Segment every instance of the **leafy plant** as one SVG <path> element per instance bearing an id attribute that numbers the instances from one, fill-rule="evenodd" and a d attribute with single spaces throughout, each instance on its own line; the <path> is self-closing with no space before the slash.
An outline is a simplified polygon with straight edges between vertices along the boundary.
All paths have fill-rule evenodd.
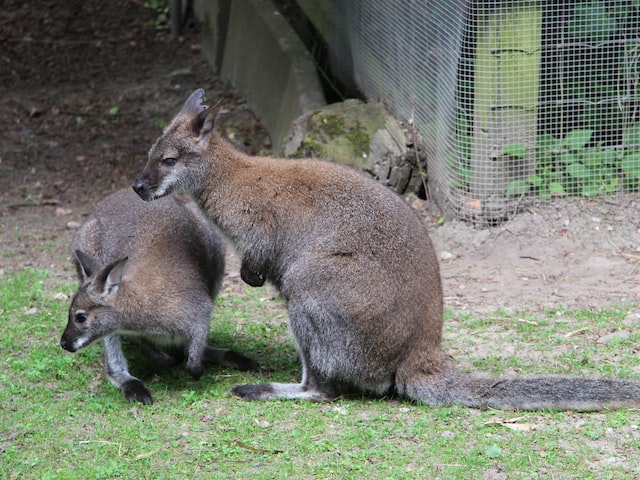
<path id="1" fill-rule="evenodd" d="M 144 7 L 154 11 L 156 15 L 155 22 L 156 28 L 161 29 L 166 28 L 169 18 L 170 5 L 169 4 L 170 0 L 144 0 L 143 5 Z"/>
<path id="2" fill-rule="evenodd" d="M 640 178 L 640 152 L 637 147 L 640 143 L 640 123 L 625 130 L 625 141 L 622 149 L 606 148 L 600 145 L 589 146 L 594 131 L 586 129 L 571 130 L 562 140 L 549 135 L 543 135 L 538 138 L 536 153 L 536 174 L 523 179 L 517 179 L 510 183 L 507 190 L 507 195 L 520 195 L 532 192 L 548 199 L 553 196 L 574 195 L 588 197 L 621 190 L 637 192 Z M 530 154 L 523 144 L 511 144 L 504 147 L 503 154 L 518 157 L 523 157 Z"/>

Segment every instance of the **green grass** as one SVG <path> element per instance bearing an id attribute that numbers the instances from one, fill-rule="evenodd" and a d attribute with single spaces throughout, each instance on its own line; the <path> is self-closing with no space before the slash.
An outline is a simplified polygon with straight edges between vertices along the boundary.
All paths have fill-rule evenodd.
<path id="1" fill-rule="evenodd" d="M 640 418 L 637 409 L 585 414 L 573 413 L 480 411 L 458 407 L 430 408 L 392 399 L 377 400 L 353 396 L 322 404 L 292 401 L 243 402 L 229 394 L 232 385 L 266 380 L 255 375 L 211 366 L 197 383 L 181 368 L 157 371 L 135 351 L 127 353 L 132 372 L 142 378 L 154 396 L 155 405 L 130 404 L 103 376 L 100 344 L 70 355 L 58 346 L 69 302 L 61 293 L 69 295 L 76 287 L 39 270 L 28 269 L 0 276 L 0 313 L 5 331 L 0 340 L 0 478 L 41 479 L 306 478 L 310 479 L 485 478 L 577 478 L 582 479 L 631 478 L 640 476 Z M 463 369 L 526 374 L 547 372 L 639 377 L 640 363 L 636 350 L 639 338 L 628 315 L 631 307 L 620 306 L 598 311 L 557 309 L 543 312 L 498 312 L 483 318 L 446 312 L 446 345 Z M 300 372 L 287 332 L 285 309 L 264 290 L 246 288 L 237 293 L 226 292 L 217 304 L 212 325 L 212 341 L 250 355 L 272 370 L 271 380 L 297 382 Z M 632 332 L 628 338 L 601 344 L 597 339 L 619 329 Z"/>

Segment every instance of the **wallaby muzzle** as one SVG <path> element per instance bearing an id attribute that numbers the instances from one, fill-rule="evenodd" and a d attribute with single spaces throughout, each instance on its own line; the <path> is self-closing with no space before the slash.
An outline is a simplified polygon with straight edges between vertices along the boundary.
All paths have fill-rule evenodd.
<path id="1" fill-rule="evenodd" d="M 72 339 L 67 338 L 69 334 L 65 331 L 60 341 L 60 346 L 64 349 L 68 351 L 73 353 L 77 351 L 78 350 L 74 347 L 74 343 Z"/>
<path id="2" fill-rule="evenodd" d="M 133 190 L 137 193 L 140 198 L 146 201 L 152 200 L 151 193 L 151 188 L 149 183 L 139 177 L 136 181 L 133 186 Z"/>

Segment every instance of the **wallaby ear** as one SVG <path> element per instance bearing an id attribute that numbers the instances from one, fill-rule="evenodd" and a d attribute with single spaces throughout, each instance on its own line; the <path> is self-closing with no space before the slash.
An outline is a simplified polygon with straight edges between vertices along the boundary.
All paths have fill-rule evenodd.
<path id="1" fill-rule="evenodd" d="M 220 99 L 216 104 L 202 111 L 194 121 L 193 126 L 196 133 L 198 142 L 206 142 L 214 127 L 215 119 L 223 104 L 223 99 Z"/>
<path id="2" fill-rule="evenodd" d="M 112 263 L 102 270 L 96 282 L 96 287 L 103 298 L 107 301 L 113 301 L 119 289 L 126 264 L 128 260 L 128 256 L 122 259 Z"/>
<path id="3" fill-rule="evenodd" d="M 77 270 L 79 274 L 83 281 L 90 277 L 94 273 L 98 270 L 101 266 L 97 260 L 85 253 L 78 249 L 74 251 L 74 255 L 76 260 L 76 264 Z"/>
<path id="4" fill-rule="evenodd" d="M 203 104 L 205 92 L 204 89 L 200 88 L 194 91 L 189 97 L 184 104 L 180 112 L 196 118 L 203 110 L 206 110 L 206 106 Z"/>

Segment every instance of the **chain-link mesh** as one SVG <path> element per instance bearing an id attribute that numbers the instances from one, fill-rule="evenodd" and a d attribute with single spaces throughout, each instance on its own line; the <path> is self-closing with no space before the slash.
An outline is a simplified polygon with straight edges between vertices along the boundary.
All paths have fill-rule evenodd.
<path id="1" fill-rule="evenodd" d="M 427 152 L 430 189 L 443 209 L 454 216 L 490 221 L 511 216 L 524 195 L 536 195 L 546 198 L 565 195 L 591 196 L 616 191 L 637 191 L 640 175 L 640 120 L 639 115 L 640 1 L 601 0 L 583 1 L 466 1 L 458 0 L 389 2 L 385 0 L 334 1 L 328 41 L 335 72 L 352 78 L 368 98 L 382 102 L 396 117 L 412 121 L 422 137 Z"/>

